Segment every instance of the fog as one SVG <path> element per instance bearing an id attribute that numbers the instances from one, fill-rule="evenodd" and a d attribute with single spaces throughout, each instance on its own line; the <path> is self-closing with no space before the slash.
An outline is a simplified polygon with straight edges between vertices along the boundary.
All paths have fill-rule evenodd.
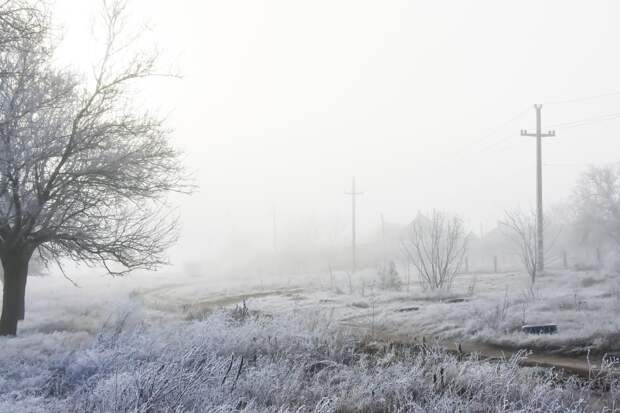
<path id="1" fill-rule="evenodd" d="M 0 348 L 0 412 L 102 412 L 119 411 L 320 412 L 617 411 L 620 404 L 620 148 L 619 2 L 519 1 L 328 1 L 0 0 Z"/>
<path id="2" fill-rule="evenodd" d="M 358 198 L 358 238 L 361 244 L 373 238 L 381 226 L 381 213 L 387 223 L 405 225 L 419 212 L 436 208 L 462 214 L 471 230 L 491 230 L 507 209 L 535 205 L 535 140 L 518 134 L 521 129 L 535 129 L 534 103 L 543 103 L 542 130 L 555 129 L 557 137 L 543 139 L 545 206 L 567 199 L 579 173 L 589 164 L 604 164 L 617 160 L 620 104 L 620 60 L 616 51 L 620 28 L 617 24 L 620 4 L 611 0 L 589 3 L 558 1 L 493 2 L 331 1 L 133 1 L 131 18 L 148 23 L 147 39 L 159 47 L 163 59 L 183 78 L 150 80 L 142 92 L 145 103 L 167 116 L 174 144 L 183 149 L 197 189 L 195 195 L 172 197 L 182 223 L 181 238 L 169 255 L 175 272 L 197 267 L 209 277 L 231 268 L 230 261 L 247 262 L 273 253 L 274 215 L 277 252 L 297 245 L 302 252 L 308 242 L 347 253 L 351 228 L 350 179 L 355 176 L 362 195 Z M 51 5 L 62 37 L 59 54 L 64 63 L 88 69 L 91 56 L 91 27 L 99 2 L 57 0 Z"/>

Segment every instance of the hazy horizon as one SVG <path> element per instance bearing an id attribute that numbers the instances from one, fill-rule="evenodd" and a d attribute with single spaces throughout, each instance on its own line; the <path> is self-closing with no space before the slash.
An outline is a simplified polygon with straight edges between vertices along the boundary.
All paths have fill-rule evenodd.
<path id="1" fill-rule="evenodd" d="M 443 209 L 462 214 L 472 230 L 492 227 L 508 208 L 533 206 L 535 195 L 535 139 L 519 136 L 520 129 L 535 129 L 534 103 L 543 103 L 543 130 L 556 129 L 557 137 L 545 139 L 543 149 L 545 206 L 550 206 L 567 198 L 578 174 L 590 164 L 610 163 L 619 159 L 614 139 L 620 127 L 615 117 L 620 105 L 620 59 L 613 51 L 620 29 L 615 20 L 620 4 L 610 1 L 584 5 L 557 1 L 505 3 L 486 1 L 466 2 L 382 2 L 356 1 L 328 2 L 231 2 L 197 1 L 179 3 L 140 0 L 132 2 L 132 20 L 148 22 L 153 31 L 148 37 L 160 48 L 164 61 L 179 69 L 184 79 L 151 81 L 144 92 L 149 105 L 167 114 L 174 144 L 183 149 L 199 190 L 192 197 L 174 197 L 183 226 L 181 240 L 169 254 L 174 264 L 218 256 L 223 249 L 237 248 L 242 255 L 271 247 L 273 212 L 275 207 L 280 243 L 314 225 L 325 236 L 344 246 L 349 242 L 351 177 L 355 176 L 362 195 L 358 203 L 358 230 L 361 243 L 379 226 L 381 213 L 387 222 L 406 223 L 420 210 Z M 64 34 L 60 49 L 62 59 L 82 65 L 89 61 L 92 17 L 100 6 L 98 2 L 59 0 L 52 3 L 53 14 Z"/>

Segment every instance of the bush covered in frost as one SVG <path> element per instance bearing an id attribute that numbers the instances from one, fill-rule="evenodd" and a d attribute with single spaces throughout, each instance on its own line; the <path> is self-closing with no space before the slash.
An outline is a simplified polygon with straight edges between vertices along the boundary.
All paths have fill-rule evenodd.
<path id="1" fill-rule="evenodd" d="M 249 317 L 241 319 L 219 311 L 203 320 L 179 321 L 151 324 L 133 314 L 119 316 L 116 321 L 107 323 L 99 334 L 77 346 L 62 335 L 46 335 L 48 342 L 42 351 L 13 351 L 0 356 L 0 410 L 27 412 L 192 412 L 196 411 L 293 412 L 476 411 L 585 411 L 588 407 L 587 388 L 574 380 L 558 380 L 553 374 L 518 368 L 516 359 L 494 364 L 470 358 L 463 360 L 437 349 L 397 351 L 388 350 L 373 354 L 365 351 L 349 332 L 319 316 Z M 2 339 L 1 346 L 15 347 L 21 338 Z"/>

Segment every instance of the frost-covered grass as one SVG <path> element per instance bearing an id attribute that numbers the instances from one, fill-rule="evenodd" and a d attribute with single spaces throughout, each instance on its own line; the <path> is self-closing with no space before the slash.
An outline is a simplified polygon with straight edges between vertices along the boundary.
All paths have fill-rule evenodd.
<path id="1" fill-rule="evenodd" d="M 468 335 L 482 341 L 505 337 L 516 342 L 587 337 L 613 327 L 616 277 L 598 274 L 572 273 L 550 275 L 540 279 L 539 289 L 528 295 L 520 274 L 479 275 L 472 295 L 472 275 L 459 278 L 451 293 L 425 293 L 415 285 L 396 291 L 378 288 L 372 270 L 356 275 L 353 294 L 349 293 L 347 275 L 338 275 L 339 289 L 324 281 L 311 283 L 273 281 L 252 286 L 216 286 L 207 279 L 139 276 L 115 280 L 90 276 L 78 277 L 79 289 L 52 277 L 29 279 L 27 316 L 17 338 L 0 338 L 0 412 L 215 411 L 583 411 L 600 409 L 600 401 L 592 398 L 588 388 L 550 372 L 519 368 L 515 361 L 497 364 L 473 359 L 459 360 L 441 350 L 368 353 L 383 346 L 363 345 L 360 340 L 383 340 L 391 335 L 432 336 L 441 339 Z M 527 302 L 527 320 L 549 315 L 560 324 L 560 335 L 532 338 L 510 330 L 520 325 L 522 302 Z M 250 318 L 238 321 L 244 313 L 231 312 L 241 297 L 248 297 Z M 588 323 L 593 332 L 580 333 L 578 317 L 595 317 L 599 324 Z M 612 392 L 602 396 L 606 403 L 618 397 L 617 384 L 612 384 Z M 465 298 L 464 302 L 448 302 L 455 298 Z M 418 310 L 398 311 L 415 306 Z"/>
<path id="2" fill-rule="evenodd" d="M 539 285 L 533 288 L 507 292 L 489 299 L 485 302 L 474 303 L 469 310 L 470 317 L 463 332 L 477 340 L 493 344 L 549 350 L 567 353 L 584 353 L 589 350 L 600 353 L 620 351 L 620 303 L 620 276 L 606 274 L 572 272 L 548 274 Z M 558 324 L 558 334 L 536 336 L 523 334 L 520 329 L 523 324 L 554 323 Z"/>
<path id="3" fill-rule="evenodd" d="M 534 288 L 530 286 L 523 273 L 479 275 L 474 293 L 469 296 L 465 291 L 465 285 L 473 275 L 462 277 L 460 291 L 465 301 L 461 303 L 436 305 L 428 309 L 433 313 L 431 317 L 428 311 L 421 317 L 419 325 L 428 329 L 429 333 L 445 338 L 473 341 L 515 348 L 526 348 L 572 354 L 585 354 L 588 350 L 599 353 L 620 351 L 620 296 L 620 279 L 618 275 L 593 272 L 557 271 L 540 276 Z M 521 332 L 521 327 L 526 324 L 542 324 L 553 323 L 558 324 L 558 333 L 551 335 L 529 335 Z"/>
<path id="4" fill-rule="evenodd" d="M 295 305 L 302 309 L 323 308 L 334 311 L 335 317 L 345 324 L 368 330 L 374 328 L 389 336 L 432 337 L 447 344 L 455 342 L 475 342 L 517 349 L 522 348 L 571 354 L 619 352 L 620 346 L 620 275 L 595 271 L 588 272 L 563 270 L 551 271 L 539 277 L 534 287 L 530 285 L 528 275 L 521 273 L 481 274 L 460 274 L 450 292 L 423 291 L 417 283 L 412 283 L 408 291 L 405 285 L 398 291 L 379 288 L 376 273 L 370 270 L 355 275 L 353 293 L 349 293 L 348 280 L 343 274 L 336 278 L 340 282 L 334 287 L 323 281 L 323 287 L 303 292 Z M 522 324 L 553 323 L 558 324 L 558 335 L 528 335 L 521 332 Z M 292 304 L 281 296 L 270 296 L 260 300 L 255 304 L 279 313 Z"/>
<path id="5" fill-rule="evenodd" d="M 524 274 L 472 274 L 459 277 L 450 293 L 423 292 L 415 283 L 398 291 L 379 288 L 374 270 L 368 270 L 352 276 L 352 293 L 346 274 L 336 274 L 335 286 L 325 277 L 264 282 L 233 287 L 198 278 L 142 277 L 115 279 L 91 277 L 77 278 L 80 290 L 51 277 L 30 279 L 26 315 L 17 338 L 0 338 L 0 412 L 163 411 L 579 411 L 600 411 L 601 400 L 592 398 L 588 385 L 545 371 L 519 368 L 515 360 L 497 364 L 471 358 L 459 360 L 441 350 L 404 352 L 385 351 L 369 354 L 394 338 L 434 337 L 441 342 L 468 340 L 514 347 L 561 349 L 566 352 L 590 349 L 605 351 L 619 347 L 620 277 L 593 272 L 557 272 L 540 277 L 535 289 L 529 289 Z M 557 322 L 560 333 L 552 336 L 529 336 L 518 332 L 522 323 Z M 602 400 L 607 404 L 618 398 L 618 383 L 611 383 L 611 393 L 604 393 Z M 248 297 L 249 313 L 230 312 L 243 297 Z M 363 345 L 364 341 L 377 340 L 376 345 Z"/>
<path id="6" fill-rule="evenodd" d="M 365 353 L 352 332 L 344 329 L 330 317 L 314 313 L 251 317 L 241 320 L 229 311 L 218 311 L 201 320 L 166 319 L 154 321 L 134 307 L 117 313 L 94 336 L 83 333 L 77 340 L 75 332 L 43 333 L 32 332 L 21 337 L 0 339 L 0 411 L 41 412 L 125 412 L 246 411 L 285 412 L 482 411 L 585 411 L 597 401 L 589 399 L 587 389 L 574 380 L 560 381 L 554 374 L 519 368 L 515 358 L 505 363 L 493 364 L 471 358 L 460 361 L 438 349 L 400 352 L 387 351 L 372 355 Z"/>

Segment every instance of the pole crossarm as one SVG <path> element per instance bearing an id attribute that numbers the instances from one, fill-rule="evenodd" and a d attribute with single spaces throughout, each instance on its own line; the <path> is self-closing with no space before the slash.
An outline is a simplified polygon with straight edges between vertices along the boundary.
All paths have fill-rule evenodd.
<path id="1" fill-rule="evenodd" d="M 555 130 L 551 130 L 546 133 L 542 133 L 541 132 L 540 137 L 555 137 L 556 135 Z M 538 137 L 537 133 L 528 133 L 527 130 L 521 130 L 521 136 L 536 137 Z"/>

